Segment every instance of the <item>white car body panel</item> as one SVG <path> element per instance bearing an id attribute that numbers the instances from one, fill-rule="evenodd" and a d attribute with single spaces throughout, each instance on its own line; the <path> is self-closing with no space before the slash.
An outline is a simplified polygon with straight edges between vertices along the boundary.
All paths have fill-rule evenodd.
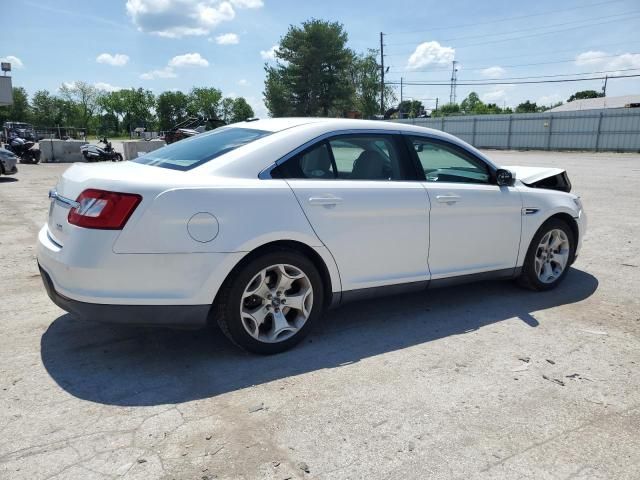
<path id="1" fill-rule="evenodd" d="M 546 220 L 554 215 L 561 214 L 567 215 L 575 219 L 579 231 L 578 242 L 576 246 L 576 256 L 580 253 L 582 243 L 587 226 L 587 218 L 583 209 L 573 200 L 578 198 L 574 195 L 550 190 L 541 190 L 529 188 L 521 184 L 518 188 L 522 195 L 523 208 L 537 209 L 536 213 L 523 216 L 521 247 L 518 257 L 517 265 L 521 266 L 524 262 L 528 247 L 535 233 Z"/>
<path id="2" fill-rule="evenodd" d="M 521 233 L 522 211 L 522 202 L 520 193 L 515 187 L 499 187 L 495 185 L 484 185 L 440 182 L 423 182 L 431 198 L 430 226 L 431 234 L 431 242 L 429 252 L 429 266 L 433 280 L 451 276 L 467 275 L 486 271 L 512 269 L 516 266 Z"/>
<path id="3" fill-rule="evenodd" d="M 375 287 L 392 284 L 425 281 L 429 279 L 427 260 L 429 244 L 429 197 L 418 182 L 392 182 L 349 180 L 288 180 L 302 208 L 318 236 L 331 252 L 340 268 L 343 291 Z"/>
<path id="4" fill-rule="evenodd" d="M 95 230 L 68 224 L 69 209 L 53 201 L 49 221 L 39 233 L 37 260 L 56 291 L 68 300 L 100 305 L 210 306 L 219 289 L 234 267 L 250 253 L 269 243 L 279 241 L 297 242 L 317 254 L 326 268 L 334 298 L 339 300 L 341 292 L 436 280 L 485 272 L 514 269 L 522 266 L 529 243 L 539 226 L 553 214 L 565 214 L 576 220 L 581 243 L 587 220 L 575 194 L 529 187 L 524 185 L 564 171 L 556 168 L 506 167 L 517 175 L 513 188 L 490 185 L 419 181 L 319 180 L 270 179 L 269 169 L 297 150 L 329 135 L 347 132 L 403 133 L 431 137 L 457 145 L 483 161 L 494 171 L 497 167 L 484 154 L 449 134 L 410 125 L 373 121 L 302 118 L 262 120 L 223 128 L 241 127 L 275 132 L 185 172 L 130 162 L 74 165 L 65 172 L 56 187 L 58 194 L 73 201 L 88 188 L 142 195 L 142 200 L 122 230 Z M 213 231 L 212 238 L 196 240 L 188 223 L 199 214 L 207 214 L 207 223 L 191 225 Z M 456 202 L 439 201 L 438 196 L 460 197 Z M 326 201 L 333 196 L 340 202 Z M 536 212 L 524 215 L 527 208 Z"/>
<path id="5" fill-rule="evenodd" d="M 284 180 L 260 181 L 256 180 L 242 181 L 212 177 L 210 187 L 174 188 L 163 192 L 157 196 L 127 224 L 114 245 L 114 252 L 121 253 L 248 252 L 263 244 L 277 240 L 292 240 L 301 242 L 311 247 L 323 247 L 300 209 L 290 188 Z M 217 236 L 209 242 L 195 241 L 188 233 L 187 225 L 192 216 L 200 212 L 206 212 L 215 217 L 219 226 Z M 152 238 L 144 234 L 149 231 L 155 231 Z"/>

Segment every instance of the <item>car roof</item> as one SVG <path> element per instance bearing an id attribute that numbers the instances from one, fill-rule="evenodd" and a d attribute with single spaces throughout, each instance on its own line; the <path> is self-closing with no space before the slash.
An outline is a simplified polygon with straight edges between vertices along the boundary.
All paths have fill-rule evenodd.
<path id="1" fill-rule="evenodd" d="M 302 118 L 292 118 L 252 119 L 248 121 L 235 123 L 222 128 L 249 128 L 273 133 L 234 150 L 220 157 L 214 162 L 208 162 L 192 170 L 195 172 L 206 171 L 222 176 L 247 177 L 254 178 L 261 171 L 296 148 L 327 134 L 353 133 L 355 131 L 381 132 L 413 134 L 444 140 L 457 145 L 483 159 L 490 165 L 495 166 L 487 157 L 472 146 L 452 135 L 438 130 L 397 122 L 351 119 L 306 117 Z"/>
<path id="2" fill-rule="evenodd" d="M 236 127 L 249 128 L 273 132 L 278 132 L 292 128 L 299 127 L 312 124 L 317 127 L 326 126 L 327 130 L 340 129 L 370 129 L 396 131 L 400 130 L 409 131 L 424 131 L 425 127 L 417 127 L 397 122 L 374 120 L 369 120 L 338 118 L 314 117 L 282 117 L 278 118 L 253 119 L 230 125 Z"/>
<path id="3" fill-rule="evenodd" d="M 233 127 L 248 128 L 267 131 L 274 133 L 295 129 L 311 129 L 316 132 L 330 132 L 344 130 L 371 130 L 420 134 L 427 134 L 432 137 L 437 137 L 457 143 L 460 139 L 443 131 L 405 123 L 379 120 L 370 120 L 339 118 L 313 117 L 279 117 L 281 118 L 254 119 L 229 125 L 225 128 Z"/>

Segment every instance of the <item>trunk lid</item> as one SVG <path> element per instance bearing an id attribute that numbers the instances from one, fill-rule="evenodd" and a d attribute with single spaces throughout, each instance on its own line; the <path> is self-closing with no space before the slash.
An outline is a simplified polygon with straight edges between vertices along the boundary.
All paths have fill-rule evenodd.
<path id="1" fill-rule="evenodd" d="M 176 177 L 180 177 L 180 172 L 157 168 L 130 162 L 103 162 L 105 163 L 89 164 L 79 163 L 72 166 L 63 173 L 54 189 L 59 199 L 51 199 L 48 221 L 49 233 L 52 240 L 63 247 L 74 228 L 80 228 L 68 223 L 68 215 L 71 208 L 69 201 L 73 203 L 84 190 L 92 188 L 124 193 L 136 193 L 143 196 L 143 204 L 145 196 L 152 197 L 166 185 L 176 181 Z"/>

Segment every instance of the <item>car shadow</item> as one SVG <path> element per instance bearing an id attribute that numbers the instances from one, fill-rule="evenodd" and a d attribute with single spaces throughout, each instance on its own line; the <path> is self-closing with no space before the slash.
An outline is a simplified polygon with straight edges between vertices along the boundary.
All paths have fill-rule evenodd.
<path id="1" fill-rule="evenodd" d="M 18 180 L 18 179 L 14 177 L 10 177 L 0 176 L 0 183 L 10 183 L 17 182 Z"/>
<path id="2" fill-rule="evenodd" d="M 301 345 L 291 351 L 268 357 L 247 354 L 230 344 L 218 329 L 213 332 L 155 329 L 100 324 L 77 320 L 65 313 L 53 322 L 41 338 L 42 361 L 49 374 L 63 389 L 78 398 L 104 404 L 127 406 L 142 406 L 180 403 L 213 396 L 247 387 L 326 368 L 332 368 L 365 358 L 454 335 L 464 334 L 494 323 L 516 317 L 533 329 L 538 323 L 531 313 L 581 301 L 594 293 L 599 285 L 597 279 L 589 273 L 572 268 L 561 286 L 549 292 L 535 292 L 519 289 L 510 282 L 489 282 L 472 284 L 349 304 L 328 313 L 323 321 Z"/>

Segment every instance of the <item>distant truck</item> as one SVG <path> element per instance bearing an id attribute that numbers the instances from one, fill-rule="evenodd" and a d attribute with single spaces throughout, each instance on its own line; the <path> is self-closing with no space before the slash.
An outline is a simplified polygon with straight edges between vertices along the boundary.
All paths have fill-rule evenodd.
<path id="1" fill-rule="evenodd" d="M 29 140 L 37 143 L 36 133 L 34 128 L 31 124 L 23 122 L 16 122 L 8 121 L 3 124 L 1 133 L 3 142 L 8 142 L 8 139 L 16 136 L 25 140 Z"/>

